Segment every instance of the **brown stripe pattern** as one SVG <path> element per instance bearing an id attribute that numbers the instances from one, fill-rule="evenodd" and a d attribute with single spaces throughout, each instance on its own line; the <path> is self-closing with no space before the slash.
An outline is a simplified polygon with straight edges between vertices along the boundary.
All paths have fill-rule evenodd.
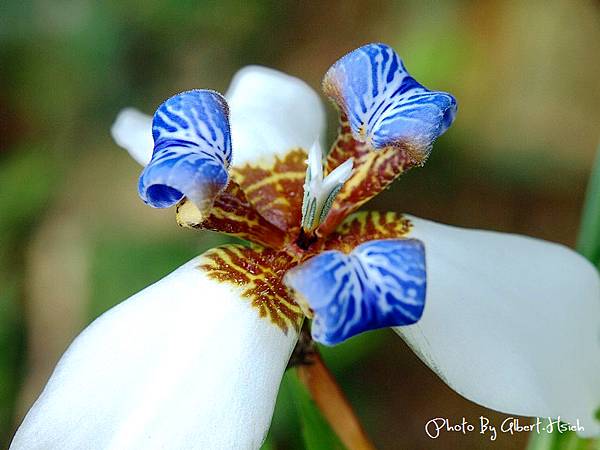
<path id="1" fill-rule="evenodd" d="M 205 271 L 210 278 L 223 282 L 231 283 L 240 287 L 242 291 L 242 296 L 250 301 L 251 305 L 258 310 L 260 316 L 268 319 L 285 333 L 292 329 L 298 332 L 303 318 L 302 310 L 292 298 L 282 281 L 284 274 L 298 262 L 288 253 L 259 246 L 246 247 L 239 245 L 229 245 L 215 248 L 203 254 L 203 260 L 198 267 Z"/>
<path id="2" fill-rule="evenodd" d="M 232 176 L 242 188 L 250 201 L 262 216 L 280 229 L 291 233 L 298 230 L 301 222 L 301 212 L 303 196 L 303 187 L 306 170 L 306 164 L 307 154 L 305 150 L 298 148 L 290 151 L 282 158 L 275 156 L 273 163 L 262 165 L 246 165 L 242 167 L 233 167 Z"/>

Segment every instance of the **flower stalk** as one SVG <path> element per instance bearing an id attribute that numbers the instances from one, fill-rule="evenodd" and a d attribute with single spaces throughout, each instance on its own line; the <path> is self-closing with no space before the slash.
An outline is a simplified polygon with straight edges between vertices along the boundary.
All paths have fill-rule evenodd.
<path id="1" fill-rule="evenodd" d="M 303 327 L 299 340 L 289 365 L 295 365 L 298 377 L 333 430 L 347 449 L 352 450 L 374 450 L 375 446 L 370 440 L 352 407 L 333 375 L 327 367 L 312 340 L 306 327 Z"/>

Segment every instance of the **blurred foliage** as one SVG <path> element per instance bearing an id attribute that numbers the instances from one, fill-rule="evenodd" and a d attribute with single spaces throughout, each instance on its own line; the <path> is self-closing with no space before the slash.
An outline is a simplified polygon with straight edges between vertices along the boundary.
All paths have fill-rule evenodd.
<path id="1" fill-rule="evenodd" d="M 345 448 L 340 441 L 318 409 L 306 388 L 300 381 L 295 371 L 288 371 L 286 375 L 287 388 L 291 390 L 301 427 L 304 443 L 306 450 L 344 450 Z"/>
<path id="2" fill-rule="evenodd" d="M 0 180 L 2 180 L 2 188 L 0 192 L 0 232 L 4 238 L 0 241 L 0 263 L 7 264 L 12 261 L 12 256 L 10 246 L 20 238 L 24 238 L 31 232 L 30 228 L 35 221 L 39 221 L 57 186 L 60 171 L 58 163 L 44 147 L 29 144 L 23 145 L 22 150 L 17 149 L 3 159 L 0 168 Z"/>
<path id="3" fill-rule="evenodd" d="M 22 295 L 24 261 L 22 251 L 49 201 L 58 181 L 58 164 L 44 152 L 45 148 L 32 144 L 22 146 L 29 151 L 16 152 L 5 158 L 0 166 L 0 179 L 3 185 L 0 194 L 0 266 L 0 444 L 13 425 L 14 407 L 23 374 L 24 334 Z"/>
<path id="4" fill-rule="evenodd" d="M 203 249 L 189 245 L 186 241 L 176 240 L 157 241 L 153 240 L 142 240 L 133 236 L 122 236 L 98 240 L 93 256 L 91 269 L 93 290 L 90 298 L 89 315 L 91 320 L 121 301 L 163 277 L 169 272 L 201 253 Z"/>
<path id="5" fill-rule="evenodd" d="M 600 131 L 599 7 L 593 2 L 467 2 L 338 0 L 324 3 L 264 0 L 203 2 L 164 0 L 94 2 L 90 0 L 7 0 L 0 3 L 0 295 L 0 441 L 7 442 L 30 398 L 17 399 L 32 361 L 26 362 L 34 347 L 49 369 L 60 354 L 49 344 L 77 332 L 86 322 L 212 245 L 224 242 L 220 236 L 181 230 L 174 225 L 171 212 L 147 211 L 134 196 L 138 168 L 111 142 L 108 130 L 119 108 L 132 105 L 148 112 L 174 92 L 205 86 L 225 91 L 232 74 L 244 64 L 266 64 L 299 76 L 316 88 L 329 64 L 344 53 L 368 41 L 386 41 L 398 49 L 414 76 L 429 86 L 453 92 L 459 100 L 459 118 L 451 131 L 439 140 L 426 168 L 412 171 L 369 206 L 375 209 L 400 209 L 443 222 L 523 233 L 574 245 L 586 178 Z M 492 413 L 459 397 L 427 370 L 395 335 L 382 331 L 361 335 L 338 347 L 321 351 L 379 448 L 479 448 L 486 443 L 475 436 L 429 441 L 422 431 L 424 421 L 433 414 L 454 417 Z M 58 332 L 63 323 L 37 330 L 31 309 L 66 300 L 50 296 L 35 300 L 25 275 L 33 262 L 41 260 L 45 245 L 31 246 L 57 218 L 82 229 L 81 245 L 89 245 L 81 308 L 71 304 L 76 329 Z M 305 446 L 288 375 L 285 375 L 267 445 L 271 449 L 301 449 Z M 579 249 L 597 263 L 600 252 L 587 242 L 598 240 L 598 169 L 589 190 Z M 524 435 L 496 441 L 495 449 L 525 447 Z M 58 247 L 49 268 L 50 275 L 67 270 Z M 330 106 L 329 139 L 335 134 L 336 117 Z M 28 388 L 39 392 L 43 376 Z"/>
<path id="6" fill-rule="evenodd" d="M 2 351 L 0 355 L 0 432 L 3 438 L 7 436 L 11 428 L 14 415 L 14 404 L 20 385 L 20 378 L 22 374 L 22 354 L 24 350 L 23 344 L 24 332 L 19 308 L 17 283 L 12 283 L 3 277 L 0 281 L 2 288 L 0 295 L 0 347 Z"/>

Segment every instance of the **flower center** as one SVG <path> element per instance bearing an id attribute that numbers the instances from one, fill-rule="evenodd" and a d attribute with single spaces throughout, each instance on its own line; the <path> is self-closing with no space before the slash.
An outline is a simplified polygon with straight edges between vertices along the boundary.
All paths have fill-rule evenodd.
<path id="1" fill-rule="evenodd" d="M 332 206 L 336 196 L 339 192 L 352 173 L 353 163 L 353 158 L 348 159 L 325 177 L 324 178 L 323 167 L 322 151 L 318 142 L 315 142 L 309 151 L 305 181 L 304 186 L 304 194 L 302 206 L 302 220 L 301 224 L 303 233 L 308 236 L 312 236 L 317 227 L 324 222 Z"/>

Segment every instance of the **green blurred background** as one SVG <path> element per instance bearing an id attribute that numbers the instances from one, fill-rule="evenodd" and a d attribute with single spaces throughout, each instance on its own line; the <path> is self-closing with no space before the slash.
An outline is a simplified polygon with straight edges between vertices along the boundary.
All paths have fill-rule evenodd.
<path id="1" fill-rule="evenodd" d="M 454 128 L 439 140 L 426 167 L 406 174 L 392 189 L 369 204 L 372 209 L 398 210 L 456 225 L 510 231 L 574 245 L 585 186 L 600 134 L 600 6 L 593 1 L 465 2 L 339 0 L 326 2 L 268 1 L 222 2 L 161 0 L 130 1 L 3 0 L 0 4 L 0 347 L 0 444 L 5 445 L 69 342 L 94 317 L 210 246 L 224 241 L 220 236 L 177 228 L 173 211 L 150 210 L 137 198 L 136 185 L 140 167 L 112 142 L 108 131 L 119 109 L 131 105 L 151 113 L 164 98 L 186 89 L 208 87 L 224 92 L 234 71 L 247 64 L 264 64 L 301 77 L 318 90 L 321 76 L 339 56 L 369 41 L 383 41 L 395 47 L 416 79 L 433 88 L 454 93 L 460 105 Z M 377 446 L 382 449 L 433 449 L 524 448 L 526 435 L 504 436 L 493 443 L 478 435 L 445 435 L 433 442 L 424 434 L 424 422 L 434 417 L 478 419 L 483 414 L 499 422 L 504 417 L 462 399 L 432 374 L 393 333 L 384 330 L 363 335 L 324 354 Z M 302 449 L 296 411 L 286 381 L 280 394 L 269 442 L 270 449 Z M 333 108 L 328 107 L 331 139 L 337 123 Z"/>

